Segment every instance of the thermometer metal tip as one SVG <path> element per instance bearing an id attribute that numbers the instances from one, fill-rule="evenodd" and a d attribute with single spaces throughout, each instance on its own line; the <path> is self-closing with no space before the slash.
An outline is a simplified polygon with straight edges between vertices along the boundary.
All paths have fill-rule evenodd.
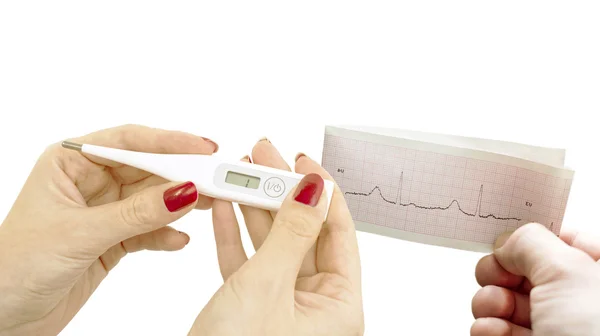
<path id="1" fill-rule="evenodd" d="M 73 150 L 77 151 L 81 151 L 82 149 L 82 144 L 80 144 L 68 141 L 63 141 L 62 143 L 62 147 Z"/>

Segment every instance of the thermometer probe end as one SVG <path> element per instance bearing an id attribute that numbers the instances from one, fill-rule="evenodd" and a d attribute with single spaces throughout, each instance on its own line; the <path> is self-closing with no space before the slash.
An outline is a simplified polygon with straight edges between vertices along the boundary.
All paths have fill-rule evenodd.
<path id="1" fill-rule="evenodd" d="M 82 145 L 80 144 L 68 141 L 63 141 L 62 143 L 62 147 L 73 150 L 77 151 L 81 151 L 82 149 Z"/>

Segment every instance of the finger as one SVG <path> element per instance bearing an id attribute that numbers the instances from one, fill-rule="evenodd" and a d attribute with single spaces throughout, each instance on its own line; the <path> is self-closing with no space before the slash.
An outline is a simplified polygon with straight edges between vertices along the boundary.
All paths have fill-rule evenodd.
<path id="1" fill-rule="evenodd" d="M 190 238 L 187 234 L 167 226 L 147 233 L 130 238 L 122 242 L 122 245 L 125 251 L 129 253 L 137 252 L 142 250 L 163 251 L 176 251 L 181 249 L 189 243 Z"/>
<path id="2" fill-rule="evenodd" d="M 248 259 L 243 247 L 238 222 L 232 204 L 228 202 L 220 200 L 215 200 L 212 208 L 214 233 L 216 244 L 218 260 L 221 274 L 225 281 L 244 264 Z"/>
<path id="3" fill-rule="evenodd" d="M 239 207 L 243 216 L 245 224 L 253 245 L 255 251 L 259 249 L 268 235 L 272 225 L 273 219 L 269 212 L 269 211 L 253 207 L 240 204 Z M 241 159 L 240 161 L 251 162 L 250 157 L 246 156 Z"/>
<path id="4" fill-rule="evenodd" d="M 531 291 L 533 287 L 533 286 L 530 281 L 526 278 L 525 278 L 523 282 L 515 291 L 525 294 L 529 294 Z"/>
<path id="5" fill-rule="evenodd" d="M 530 313 L 531 315 L 529 296 L 512 291 L 503 287 L 491 286 L 487 286 L 480 289 L 473 298 L 472 303 L 472 313 L 475 318 L 488 317 L 494 317 L 508 320 L 517 325 L 530 328 L 531 324 Z"/>
<path id="6" fill-rule="evenodd" d="M 481 287 L 491 285 L 509 288 L 513 291 L 524 294 L 529 294 L 532 288 L 530 281 L 527 278 L 513 274 L 507 271 L 499 264 L 494 255 L 488 255 L 480 259 L 476 267 L 475 275 L 477 282 Z"/>
<path id="7" fill-rule="evenodd" d="M 137 125 L 126 125 L 98 131 L 81 137 L 70 140 L 74 142 L 104 146 L 134 151 L 168 154 L 213 154 L 218 150 L 218 146 L 214 141 L 184 132 L 164 130 Z M 69 152 L 69 155 L 83 155 L 90 160 L 98 164 L 111 167 L 115 173 L 115 177 L 123 184 L 128 184 L 137 181 L 150 175 L 148 172 L 136 169 L 105 159 L 86 154 Z"/>
<path id="8" fill-rule="evenodd" d="M 286 289 L 293 289 L 302 263 L 308 251 L 316 241 L 322 226 L 325 217 L 327 202 L 327 195 L 323 193 L 324 185 L 323 179 L 318 174 L 308 174 L 291 191 L 284 201 L 274 221 L 272 230 L 262 246 L 256 253 L 252 261 L 255 269 L 261 272 L 254 276 L 272 283 L 272 279 L 280 279 Z"/>
<path id="9" fill-rule="evenodd" d="M 75 242 L 86 241 L 82 248 L 100 250 L 104 249 L 132 237 L 156 230 L 169 224 L 182 217 L 195 207 L 198 196 L 197 190 L 192 182 L 180 183 L 173 182 L 147 188 L 123 200 L 98 206 L 78 210 L 80 220 L 75 219 L 76 225 L 70 229 L 68 234 L 73 238 Z M 83 236 L 88 237 L 94 237 L 94 244 L 88 244 L 86 239 L 78 239 Z"/>
<path id="10" fill-rule="evenodd" d="M 257 164 L 287 171 L 291 171 L 291 169 L 279 152 L 268 139 L 263 139 L 257 143 L 252 150 L 253 162 Z M 316 274 L 317 270 L 315 261 L 316 257 L 316 244 L 310 248 L 302 265 L 298 274 L 299 277 L 310 276 Z M 265 227 L 261 227 L 257 239 L 258 243 L 256 249 L 261 245 L 269 231 L 265 231 Z M 271 211 L 270 214 L 271 218 L 275 218 L 277 212 Z"/>
<path id="11" fill-rule="evenodd" d="M 261 138 L 255 145 L 252 150 L 252 161 L 256 164 L 262 165 L 284 170 L 291 171 L 290 167 L 284 159 L 279 152 L 267 138 Z"/>
<path id="12" fill-rule="evenodd" d="M 267 138 L 263 138 L 255 144 L 252 150 L 252 161 L 256 164 L 260 165 L 288 171 L 292 171 L 290 167 L 282 156 L 272 143 Z M 277 213 L 275 211 L 269 211 L 273 219 Z"/>
<path id="13" fill-rule="evenodd" d="M 155 175 L 151 175 L 141 180 L 121 187 L 121 199 L 127 198 L 133 194 L 140 192 L 146 188 L 167 183 L 170 182 L 165 179 L 161 177 Z M 200 194 L 198 196 L 197 204 L 195 208 L 198 209 L 204 210 L 208 209 L 212 206 L 213 198 Z"/>
<path id="14" fill-rule="evenodd" d="M 587 234 L 583 234 L 576 231 L 565 231 L 560 234 L 560 238 L 566 243 L 571 246 L 580 250 L 588 254 L 592 259 L 596 261 L 600 260 L 600 237 L 595 236 Z"/>
<path id="15" fill-rule="evenodd" d="M 329 209 L 326 222 L 323 226 L 319 240 L 317 254 L 317 267 L 320 272 L 328 272 L 342 275 L 342 276 L 354 281 L 355 285 L 360 286 L 360 274 L 361 270 L 359 257 L 358 246 L 355 228 L 353 220 L 341 190 L 336 183 Z M 297 156 L 295 171 L 299 173 L 304 174 L 316 173 L 328 180 L 334 180 L 326 170 L 310 158 L 303 154 Z"/>
<path id="16" fill-rule="evenodd" d="M 484 286 L 492 285 L 510 288 L 515 288 L 522 284 L 524 277 L 510 273 L 501 266 L 494 255 L 487 255 L 480 259 L 476 266 L 475 274 L 478 284 L 483 287 Z"/>
<path id="17" fill-rule="evenodd" d="M 497 318 L 478 318 L 474 323 L 471 328 L 470 333 L 471 336 L 531 336 L 532 332 L 531 330 L 514 324 L 505 320 Z"/>
<path id="18" fill-rule="evenodd" d="M 186 234 L 169 227 L 164 227 L 153 231 L 135 236 L 115 245 L 105 252 L 99 259 L 107 272 L 113 269 L 124 256 L 128 253 L 134 253 L 142 250 L 165 251 L 176 251 L 181 249 L 189 243 L 190 237 Z"/>
<path id="19" fill-rule="evenodd" d="M 519 228 L 509 236 L 503 235 L 498 240 L 494 254 L 500 265 L 509 272 L 527 277 L 534 287 L 560 278 L 572 276 L 594 264 L 593 260 L 585 253 L 566 244 L 541 224 L 530 223 Z"/>

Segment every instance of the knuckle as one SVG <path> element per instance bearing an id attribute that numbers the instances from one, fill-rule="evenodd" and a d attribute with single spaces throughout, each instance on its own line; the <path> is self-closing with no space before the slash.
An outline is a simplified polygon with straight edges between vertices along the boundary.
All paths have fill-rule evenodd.
<path id="1" fill-rule="evenodd" d="M 528 249 L 530 244 L 534 237 L 545 232 L 539 232 L 546 229 L 538 223 L 529 223 L 520 227 L 511 234 L 508 241 L 512 241 L 511 245 L 514 246 L 513 248 L 520 253 L 529 253 Z"/>
<path id="2" fill-rule="evenodd" d="M 116 138 L 116 143 L 123 145 L 129 143 L 132 138 L 134 139 L 139 133 L 148 127 L 137 124 L 129 123 L 118 126 L 114 128 L 114 138 Z"/>
<path id="3" fill-rule="evenodd" d="M 515 251 L 515 260 L 522 260 L 531 259 L 531 255 L 539 255 L 535 258 L 536 262 L 532 267 L 533 277 L 537 278 L 552 279 L 562 279 L 574 276 L 582 267 L 582 263 L 585 259 L 582 252 L 574 249 L 567 249 L 557 258 L 540 255 L 542 252 L 538 250 L 540 242 L 537 238 L 550 232 L 546 227 L 538 223 L 527 223 L 513 233 L 515 236 L 512 244 Z"/>
<path id="4" fill-rule="evenodd" d="M 569 253 L 558 259 L 543 259 L 536 265 L 534 265 L 532 271 L 533 277 L 550 280 L 557 280 L 569 278 L 575 275 L 580 264 L 578 258 L 573 258 L 573 254 Z"/>
<path id="5" fill-rule="evenodd" d="M 145 202 L 142 195 L 132 195 L 130 202 L 123 202 L 120 208 L 120 218 L 123 223 L 127 225 L 140 226 L 149 225 L 151 217 L 150 214 L 150 210 L 148 206 L 148 202 Z"/>
<path id="6" fill-rule="evenodd" d="M 68 152 L 63 149 L 60 143 L 53 143 L 48 145 L 47 145 L 42 152 L 40 156 L 40 160 L 44 160 L 58 158 L 64 157 Z"/>
<path id="7" fill-rule="evenodd" d="M 129 127 L 130 126 L 121 126 L 117 128 L 117 129 L 112 136 L 112 141 L 118 146 L 123 147 L 127 142 L 130 132 L 134 132 L 134 129 Z"/>
<path id="8" fill-rule="evenodd" d="M 595 264 L 588 254 L 581 250 L 573 248 L 569 248 L 563 255 L 565 257 L 560 259 L 557 263 L 558 264 L 557 269 L 561 272 L 560 275 L 569 275 L 578 276 L 582 272 L 586 272 L 589 270 L 589 266 Z"/>
<path id="9" fill-rule="evenodd" d="M 285 229 L 295 235 L 300 237 L 307 238 L 312 238 L 316 236 L 319 232 L 320 224 L 314 217 L 309 214 L 305 212 L 297 212 L 283 217 L 279 224 Z"/>
<path id="10" fill-rule="evenodd" d="M 117 127 L 118 130 L 123 131 L 131 131 L 136 129 L 140 127 L 140 125 L 131 123 L 128 123 L 121 125 Z"/>
<path id="11" fill-rule="evenodd" d="M 535 222 L 531 222 L 524 225 L 517 229 L 514 233 L 514 235 L 521 237 L 525 236 L 525 237 L 533 235 L 539 234 L 540 230 L 547 230 L 540 224 Z"/>

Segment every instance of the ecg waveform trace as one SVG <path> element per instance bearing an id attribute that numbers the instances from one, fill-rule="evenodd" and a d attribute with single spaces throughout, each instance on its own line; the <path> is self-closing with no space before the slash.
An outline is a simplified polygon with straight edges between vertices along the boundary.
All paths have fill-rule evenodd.
<path id="1" fill-rule="evenodd" d="M 453 199 L 448 206 L 443 207 L 437 206 L 427 206 L 419 205 L 413 202 L 403 203 L 401 199 L 404 172 L 401 172 L 400 185 L 398 192 L 397 201 L 391 201 L 384 197 L 379 186 L 376 186 L 368 193 L 346 191 L 345 195 L 351 195 L 369 197 L 377 190 L 381 199 L 390 204 L 406 207 L 412 206 L 419 209 L 432 210 L 438 210 L 445 211 L 450 209 L 455 204 L 460 212 L 468 216 L 473 217 L 477 216 L 480 218 L 493 218 L 497 220 L 508 220 L 521 221 L 521 218 L 513 217 L 500 217 L 491 213 L 484 215 L 481 214 L 481 210 L 483 191 L 483 183 L 480 187 L 476 210 L 473 214 L 464 210 L 463 209 L 457 199 Z"/>
<path id="2" fill-rule="evenodd" d="M 353 218 L 358 221 L 372 226 L 418 234 L 476 243 L 493 244 L 499 234 L 530 222 L 536 222 L 546 226 L 555 233 L 560 232 L 572 181 L 572 177 L 565 177 L 522 167 L 517 167 L 505 162 L 488 160 L 450 152 L 438 152 L 406 147 L 400 141 L 396 144 L 358 139 L 352 137 L 325 133 L 322 165 L 333 177 L 343 193 Z"/>

